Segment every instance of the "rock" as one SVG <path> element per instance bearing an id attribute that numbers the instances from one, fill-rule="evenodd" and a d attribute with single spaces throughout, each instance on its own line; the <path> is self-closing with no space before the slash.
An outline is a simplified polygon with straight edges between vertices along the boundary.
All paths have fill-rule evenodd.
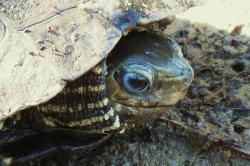
<path id="1" fill-rule="evenodd" d="M 235 48 L 231 46 L 227 45 L 225 45 L 224 47 L 223 45 L 223 50 L 227 53 L 231 54 L 232 55 L 239 53 L 239 51 Z"/>

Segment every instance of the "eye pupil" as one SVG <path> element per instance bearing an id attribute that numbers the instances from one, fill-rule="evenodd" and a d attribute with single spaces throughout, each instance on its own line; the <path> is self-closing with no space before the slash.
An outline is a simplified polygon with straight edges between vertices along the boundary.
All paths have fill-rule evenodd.
<path id="1" fill-rule="evenodd" d="M 145 76 L 141 74 L 132 72 L 123 72 L 125 73 L 120 73 L 119 77 L 116 73 L 115 78 L 117 79 L 118 77 L 118 81 L 121 87 L 126 91 L 130 93 L 136 94 L 137 93 L 141 93 L 145 92 L 149 90 L 151 86 L 149 79 Z"/>
<path id="2" fill-rule="evenodd" d="M 146 64 L 142 65 L 133 60 L 134 61 L 130 61 L 129 60 L 130 64 L 126 64 L 126 63 L 122 65 L 113 73 L 113 77 L 116 81 L 119 86 L 120 89 L 125 93 L 129 95 L 139 95 L 137 96 L 147 95 L 152 92 L 154 87 L 155 87 L 157 80 L 157 74 L 152 67 Z"/>
<path id="3" fill-rule="evenodd" d="M 149 88 L 148 85 L 149 83 L 147 79 L 142 75 L 138 74 L 133 77 L 130 77 L 128 81 L 132 88 L 133 87 L 135 89 L 139 90 L 139 91 L 143 90 L 147 90 Z"/>

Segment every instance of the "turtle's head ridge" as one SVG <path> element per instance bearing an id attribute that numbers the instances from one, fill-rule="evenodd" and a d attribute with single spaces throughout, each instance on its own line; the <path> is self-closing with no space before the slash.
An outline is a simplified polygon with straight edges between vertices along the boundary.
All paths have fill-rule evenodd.
<path id="1" fill-rule="evenodd" d="M 120 115 L 123 118 L 128 121 L 141 121 L 139 120 L 153 119 L 163 114 L 167 109 L 169 107 L 175 104 L 184 97 L 193 79 L 193 70 L 186 59 L 182 55 L 181 49 L 177 43 L 170 39 L 154 34 L 147 32 L 132 32 L 132 33 L 123 38 L 117 45 L 111 53 L 107 61 L 109 73 L 107 77 L 107 84 L 108 94 L 111 101 L 115 105 L 116 110 Z"/>

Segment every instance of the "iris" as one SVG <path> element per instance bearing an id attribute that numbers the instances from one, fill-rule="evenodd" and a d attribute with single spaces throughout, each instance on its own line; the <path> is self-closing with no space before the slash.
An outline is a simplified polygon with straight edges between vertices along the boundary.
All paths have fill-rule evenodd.
<path id="1" fill-rule="evenodd" d="M 127 91 L 131 93 L 141 93 L 146 91 L 150 89 L 150 83 L 149 79 L 145 76 L 141 74 L 137 73 L 125 73 L 121 75 L 121 81 L 123 88 Z"/>

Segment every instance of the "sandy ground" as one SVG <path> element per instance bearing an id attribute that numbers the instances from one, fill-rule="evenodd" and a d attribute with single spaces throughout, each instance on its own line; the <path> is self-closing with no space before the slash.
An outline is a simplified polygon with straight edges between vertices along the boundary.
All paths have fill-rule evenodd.
<path id="1" fill-rule="evenodd" d="M 202 6 L 192 8 L 185 12 L 178 15 L 177 18 L 190 20 L 192 22 L 198 22 L 208 24 L 220 29 L 231 31 L 233 30 L 235 26 L 242 25 L 242 34 L 250 36 L 250 1 L 248 0 L 207 0 L 206 4 Z"/>

